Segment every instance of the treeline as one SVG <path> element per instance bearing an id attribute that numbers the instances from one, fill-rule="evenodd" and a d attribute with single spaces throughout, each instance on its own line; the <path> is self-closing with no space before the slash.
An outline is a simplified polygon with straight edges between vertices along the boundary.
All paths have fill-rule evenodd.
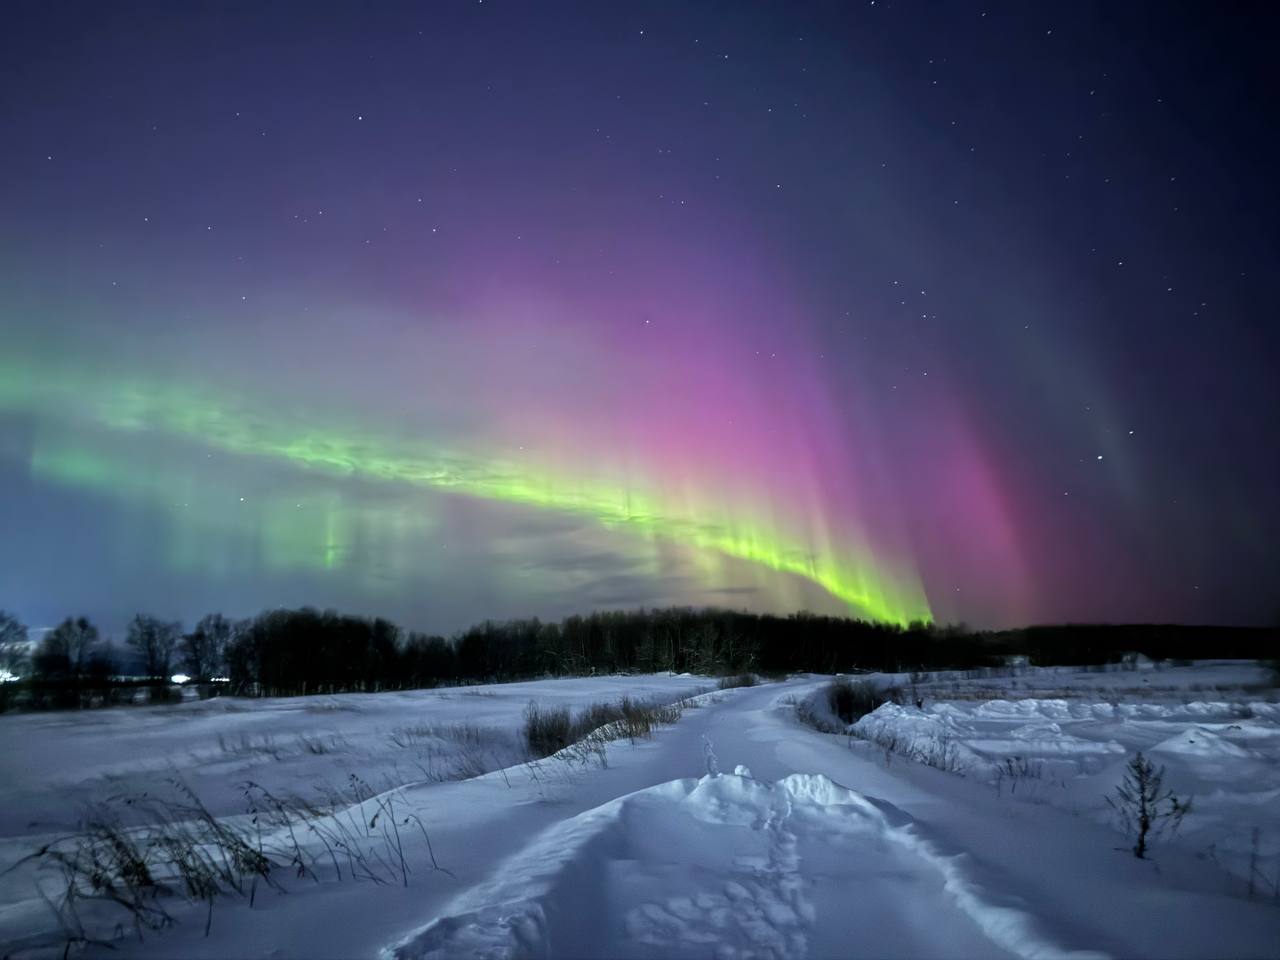
<path id="1" fill-rule="evenodd" d="M 130 686 L 148 686 L 153 700 L 170 696 L 170 675 L 181 672 L 207 692 L 214 688 L 239 695 L 281 695 L 419 688 L 447 684 L 600 673 L 673 671 L 706 674 L 939 670 L 1001 665 L 1018 655 L 1037 665 L 1113 663 L 1134 652 L 1158 659 L 1274 657 L 1277 635 L 1275 630 L 1149 625 L 1085 625 L 1039 626 L 1000 632 L 974 632 L 964 627 L 919 624 L 903 627 L 803 613 L 782 616 L 713 609 L 678 608 L 594 613 L 553 622 L 530 619 L 482 622 L 451 638 L 404 631 L 388 620 L 307 609 L 268 611 L 248 620 L 232 620 L 216 613 L 202 618 L 189 633 L 179 624 L 140 614 L 129 623 L 123 650 L 101 640 L 97 629 L 86 618 L 68 618 L 31 649 L 24 626 L 0 612 L 0 668 L 22 680 L 1 685 L 9 702 L 19 690 L 33 706 L 67 706 L 114 702 L 136 696 Z M 124 680 L 120 663 L 131 660 L 134 677 Z"/>
<path id="2" fill-rule="evenodd" d="M 984 634 L 992 648 L 1002 653 L 1026 656 L 1032 664 L 1084 665 L 1118 662 L 1129 653 L 1139 653 L 1154 660 L 1233 659 L 1272 659 L 1280 655 L 1280 628 L 1268 628 L 1167 624 L 1065 624 L 1061 625 L 1039 625 Z"/>
<path id="3" fill-rule="evenodd" d="M 551 622 L 529 619 L 482 622 L 451 638 L 400 631 L 390 622 L 311 610 L 267 612 L 237 629 L 226 651 L 227 674 L 233 690 L 273 695 L 348 690 L 399 689 L 481 681 L 501 681 L 535 677 L 666 671 L 725 675 L 753 671 L 776 674 L 798 671 L 831 672 L 853 668 L 886 669 L 990 664 L 998 662 L 979 637 L 962 630 L 921 625 L 907 629 L 856 620 L 800 614 L 785 617 L 710 609 L 675 609 L 603 612 Z"/>
<path id="4" fill-rule="evenodd" d="M 124 648 L 102 638 L 98 628 L 86 617 L 68 617 L 33 646 L 28 641 L 28 628 L 11 615 L 0 610 L 0 688 L 0 710 L 16 702 L 35 707 L 70 707 L 132 702 L 140 697 L 149 702 L 175 699 L 170 677 L 182 671 L 199 683 L 209 684 L 224 668 L 226 654 L 236 625 L 218 613 L 205 617 L 189 632 L 184 632 L 181 624 L 142 614 L 135 616 L 127 628 Z"/>

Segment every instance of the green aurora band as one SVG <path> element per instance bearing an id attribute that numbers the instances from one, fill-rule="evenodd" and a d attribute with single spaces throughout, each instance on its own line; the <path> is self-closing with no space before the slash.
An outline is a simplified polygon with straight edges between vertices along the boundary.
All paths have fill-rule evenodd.
<path id="1" fill-rule="evenodd" d="M 769 524 L 748 523 L 707 510 L 685 510 L 630 482 L 557 475 L 541 467 L 441 451 L 425 456 L 417 445 L 376 435 L 353 424 L 320 430 L 278 414 L 269 422 L 258 407 L 226 402 L 195 386 L 126 377 L 111 379 L 95 369 L 12 359 L 0 360 L 0 410 L 31 415 L 38 425 L 29 461 L 32 476 L 127 495 L 129 484 L 154 487 L 150 482 L 128 477 L 129 467 L 67 437 L 87 428 L 126 434 L 148 433 L 186 441 L 229 454 L 265 458 L 329 475 L 404 484 L 589 518 L 605 528 L 649 539 L 662 538 L 686 547 L 715 552 L 808 580 L 850 606 L 854 614 L 900 626 L 933 619 L 917 576 L 887 573 L 869 548 L 813 548 Z M 335 563 L 331 535 L 326 536 L 323 556 L 306 565 L 330 567 Z"/>

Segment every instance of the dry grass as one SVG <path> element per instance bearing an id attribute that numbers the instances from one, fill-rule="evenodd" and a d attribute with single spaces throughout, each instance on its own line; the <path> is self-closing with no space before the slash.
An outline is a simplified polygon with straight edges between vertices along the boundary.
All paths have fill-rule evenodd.
<path id="1" fill-rule="evenodd" d="M 433 869 L 440 869 L 421 819 L 398 800 L 398 791 L 376 794 L 361 778 L 351 774 L 344 790 L 330 790 L 320 804 L 275 795 L 255 782 L 241 784 L 247 810 L 245 817 L 216 819 L 194 792 L 177 778 L 168 780 L 169 793 L 119 796 L 89 808 L 75 833 L 50 841 L 8 869 L 35 863 L 39 892 L 57 918 L 64 950 L 93 943 L 113 945 L 95 938 L 97 929 L 115 929 L 117 938 L 128 926 L 139 936 L 174 924 L 173 903 L 205 905 L 205 935 L 210 932 L 216 900 L 239 897 L 253 907 L 259 885 L 283 893 L 289 878 L 319 881 L 325 876 L 407 886 L 413 870 L 406 855 L 404 830 L 422 835 Z M 52 872 L 59 878 L 59 894 L 51 897 L 38 881 Z"/>
<path id="2" fill-rule="evenodd" d="M 526 709 L 523 733 L 531 758 L 541 759 L 572 747 L 585 745 L 603 760 L 603 744 L 615 740 L 648 738 L 657 725 L 676 723 L 686 707 L 694 706 L 687 699 L 667 704 L 635 700 L 625 696 L 616 701 L 592 703 L 573 716 L 568 707 L 545 707 L 531 701 Z"/>

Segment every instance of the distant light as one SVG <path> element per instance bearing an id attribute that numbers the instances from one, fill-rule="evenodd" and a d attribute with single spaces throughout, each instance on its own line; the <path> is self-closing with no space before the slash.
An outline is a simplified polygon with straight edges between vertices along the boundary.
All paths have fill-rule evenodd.
<path id="1" fill-rule="evenodd" d="M 171 676 L 170 681 L 176 684 L 182 684 L 187 682 L 192 678 L 188 675 L 179 673 Z"/>
<path id="2" fill-rule="evenodd" d="M 209 682 L 218 683 L 229 683 L 231 678 L 222 676 L 218 676 L 216 677 L 211 677 Z"/>
<path id="3" fill-rule="evenodd" d="M 18 675 L 12 673 L 5 669 L 0 668 L 0 683 L 17 681 L 21 679 Z"/>

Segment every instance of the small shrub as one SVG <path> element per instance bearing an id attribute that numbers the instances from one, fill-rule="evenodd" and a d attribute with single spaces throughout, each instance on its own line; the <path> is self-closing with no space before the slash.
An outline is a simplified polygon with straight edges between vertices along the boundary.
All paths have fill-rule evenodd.
<path id="1" fill-rule="evenodd" d="M 685 708 L 699 705 L 687 700 L 670 703 L 658 703 L 634 700 L 626 696 L 615 702 L 596 702 L 582 709 L 576 717 L 572 717 L 568 707 L 545 708 L 532 701 L 526 709 L 524 735 L 531 755 L 537 760 L 546 757 L 572 746 L 575 760 L 597 757 L 603 762 L 603 745 L 613 740 L 649 738 L 657 725 L 677 723 Z"/>
<path id="2" fill-rule="evenodd" d="M 852 723 L 876 709 L 884 702 L 901 702 L 901 691 L 894 687 L 881 687 L 872 681 L 864 680 L 855 682 L 840 676 L 827 689 L 828 701 L 832 712 L 847 724 Z"/>
<path id="3" fill-rule="evenodd" d="M 946 732 L 933 737 L 926 737 L 923 744 L 914 743 L 911 752 L 914 758 L 927 766 L 949 773 L 962 773 L 959 745 Z"/>
<path id="4" fill-rule="evenodd" d="M 857 739 L 874 745 L 883 750 L 886 767 L 890 765 L 895 754 L 945 772 L 965 775 L 959 743 L 946 732 L 916 736 L 910 736 L 890 726 L 878 726 L 869 731 L 853 728 L 849 730 L 850 740 Z"/>
<path id="5" fill-rule="evenodd" d="M 751 687 L 757 685 L 757 679 L 754 674 L 748 673 L 744 673 L 738 675 L 721 677 L 718 682 L 718 689 L 722 690 L 745 687 Z"/>
<path id="6" fill-rule="evenodd" d="M 811 701 L 806 699 L 797 702 L 795 706 L 797 719 L 802 723 L 815 729 L 822 733 L 839 734 L 844 732 L 843 727 L 833 722 L 829 717 L 815 710 Z"/>
<path id="7" fill-rule="evenodd" d="M 585 708 L 578 716 L 572 725 L 571 740 L 580 740 L 597 731 L 610 728 L 606 733 L 615 734 L 605 739 L 627 738 L 633 739 L 649 737 L 655 725 L 677 722 L 682 712 L 681 704 L 658 704 L 632 700 L 629 696 L 624 696 L 615 703 L 594 703 Z"/>
<path id="8" fill-rule="evenodd" d="M 572 743 L 573 725 L 568 707 L 543 707 L 531 700 L 525 711 L 524 736 L 531 754 L 538 758 L 548 757 Z"/>
<path id="9" fill-rule="evenodd" d="M 331 734 L 327 738 L 317 734 L 303 734 L 296 735 L 295 741 L 300 753 L 306 753 L 314 755 L 325 755 L 339 751 L 349 746 L 345 738 L 340 734 Z"/>
<path id="10" fill-rule="evenodd" d="M 435 728 L 428 724 L 416 724 L 394 728 L 387 733 L 388 740 L 395 746 L 402 749 L 418 746 L 431 740 L 435 737 Z"/>
<path id="11" fill-rule="evenodd" d="M 589 705 L 581 710 L 573 724 L 574 739 L 580 739 L 582 735 L 624 719 L 623 701 L 614 703 L 598 702 Z M 626 701 L 628 708 L 630 703 Z"/>
<path id="12" fill-rule="evenodd" d="M 1017 793 L 1018 786 L 1027 781 L 1043 779 L 1044 765 L 1042 761 L 1032 760 L 1022 756 L 1009 756 L 1004 758 L 1003 762 L 996 766 L 995 782 L 998 795 L 1004 784 L 1008 782 L 1011 795 Z"/>
<path id="13" fill-rule="evenodd" d="M 1156 838 L 1166 828 L 1175 831 L 1191 808 L 1191 800 L 1181 801 L 1171 791 L 1163 788 L 1164 767 L 1157 768 L 1139 752 L 1127 765 L 1124 778 L 1115 790 L 1115 797 L 1106 797 L 1107 802 L 1117 813 L 1126 832 L 1134 838 L 1133 854 L 1138 858 L 1144 858 L 1150 840 Z"/>
<path id="14" fill-rule="evenodd" d="M 394 728 L 387 733 L 388 740 L 395 746 L 402 749 L 432 745 L 436 740 L 449 741 L 465 747 L 479 747 L 491 745 L 497 738 L 493 730 L 469 722 L 436 725 L 421 723 Z"/>

